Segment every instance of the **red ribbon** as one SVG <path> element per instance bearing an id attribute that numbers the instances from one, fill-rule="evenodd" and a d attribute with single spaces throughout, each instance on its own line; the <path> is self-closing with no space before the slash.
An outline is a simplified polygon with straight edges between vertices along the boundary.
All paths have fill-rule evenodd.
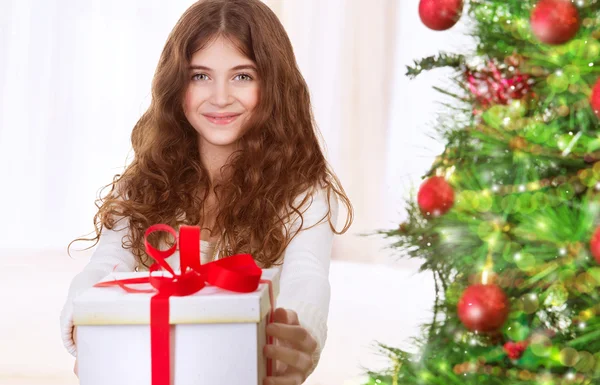
<path id="1" fill-rule="evenodd" d="M 273 322 L 274 301 L 271 281 L 261 279 L 262 272 L 250 254 L 238 254 L 202 265 L 200 258 L 200 230 L 198 226 L 180 226 L 179 240 L 181 274 L 176 274 L 165 260 L 177 250 L 177 243 L 167 250 L 157 250 L 148 243 L 148 236 L 155 231 L 167 231 L 177 239 L 177 232 L 170 226 L 163 224 L 150 226 L 145 233 L 145 246 L 147 253 L 157 261 L 150 268 L 150 275 L 145 277 L 99 282 L 95 287 L 119 286 L 129 293 L 156 293 L 151 299 L 150 319 L 151 343 L 152 385 L 167 385 L 171 384 L 170 351 L 169 296 L 188 296 L 201 290 L 207 283 L 231 291 L 246 293 L 255 291 L 261 282 L 268 284 L 271 309 L 269 315 L 268 323 Z M 131 284 L 142 284 L 150 283 L 155 289 L 143 290 L 125 286 Z M 162 268 L 173 276 L 151 276 L 153 272 Z M 267 376 L 272 375 L 272 360 L 267 358 Z M 267 335 L 267 343 L 272 344 L 272 337 Z"/>

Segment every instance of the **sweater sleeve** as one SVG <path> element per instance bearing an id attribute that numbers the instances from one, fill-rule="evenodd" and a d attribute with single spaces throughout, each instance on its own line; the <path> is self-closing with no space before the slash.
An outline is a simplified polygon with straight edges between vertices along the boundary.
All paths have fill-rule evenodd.
<path id="1" fill-rule="evenodd" d="M 60 319 L 61 338 L 65 347 L 70 354 L 76 357 L 76 348 L 73 338 L 73 307 L 72 302 L 75 297 L 101 280 L 113 271 L 127 272 L 135 270 L 137 264 L 134 256 L 129 250 L 122 248 L 122 240 L 128 233 L 129 224 L 127 218 L 121 218 L 111 230 L 104 228 L 100 235 L 99 241 L 96 249 L 90 258 L 89 262 L 80 273 L 75 276 L 72 281 L 69 288 L 66 301 L 61 312 Z"/>
<path id="2" fill-rule="evenodd" d="M 309 374 L 313 372 L 318 363 L 327 338 L 327 323 L 330 300 L 330 292 L 329 273 L 332 245 L 334 235 L 326 215 L 329 208 L 326 190 L 320 188 L 308 199 L 309 207 L 303 213 L 302 229 L 298 232 L 299 217 L 292 226 L 292 230 L 297 233 L 286 249 L 280 279 L 280 291 L 277 301 L 277 306 L 293 310 L 297 313 L 301 326 L 308 330 L 318 343 L 318 347 L 313 357 L 313 365 Z M 337 199 L 331 199 L 331 223 L 336 225 L 338 214 L 338 204 Z"/>

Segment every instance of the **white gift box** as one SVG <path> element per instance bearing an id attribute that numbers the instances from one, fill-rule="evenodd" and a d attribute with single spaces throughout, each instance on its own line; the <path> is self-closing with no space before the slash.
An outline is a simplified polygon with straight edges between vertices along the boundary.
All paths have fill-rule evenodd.
<path id="1" fill-rule="evenodd" d="M 208 285 L 198 292 L 189 296 L 180 297 L 170 296 L 171 385 L 261 385 L 266 374 L 267 360 L 262 353 L 266 340 L 266 327 L 271 307 L 268 284 L 262 282 L 256 291 L 249 293 L 238 293 Z M 151 385 L 150 299 L 155 293 L 128 293 L 119 286 L 111 287 L 92 287 L 73 300 L 73 320 L 77 328 L 78 374 L 81 385 Z M 280 268 L 263 269 L 261 279 L 272 280 L 274 301 L 279 293 Z M 149 276 L 148 272 L 112 273 L 102 281 Z M 135 289 L 151 289 L 150 284 L 135 285 Z"/>

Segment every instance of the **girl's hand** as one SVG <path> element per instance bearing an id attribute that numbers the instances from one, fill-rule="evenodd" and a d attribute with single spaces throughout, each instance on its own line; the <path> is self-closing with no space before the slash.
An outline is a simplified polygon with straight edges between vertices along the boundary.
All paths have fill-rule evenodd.
<path id="1" fill-rule="evenodd" d="M 263 383 L 265 385 L 300 385 L 306 380 L 313 365 L 312 357 L 318 346 L 317 342 L 307 330 L 300 325 L 297 314 L 295 311 L 282 308 L 278 308 L 274 310 L 273 322 L 267 326 L 267 334 L 278 339 L 279 344 L 266 344 L 264 351 L 265 356 L 272 359 L 280 361 L 278 364 L 273 366 L 278 369 L 274 372 L 274 376 L 266 377 Z"/>

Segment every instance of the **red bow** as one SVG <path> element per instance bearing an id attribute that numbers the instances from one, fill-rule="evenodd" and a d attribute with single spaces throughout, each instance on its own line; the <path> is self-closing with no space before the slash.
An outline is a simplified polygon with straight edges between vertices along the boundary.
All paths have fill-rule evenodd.
<path id="1" fill-rule="evenodd" d="M 200 229 L 196 226 L 181 226 L 179 237 L 180 261 L 181 273 L 177 275 L 165 260 L 177 250 L 177 243 L 167 250 L 158 250 L 151 246 L 147 238 L 154 231 L 167 231 L 177 239 L 177 232 L 170 226 L 163 224 L 150 226 L 145 233 L 145 247 L 148 254 L 157 261 L 150 268 L 150 275 L 146 277 L 99 282 L 95 287 L 102 287 L 119 286 L 129 293 L 156 293 L 151 299 L 151 318 L 150 322 L 151 338 L 152 385 L 169 385 L 171 374 L 170 367 L 169 296 L 186 296 L 197 292 L 208 284 L 231 291 L 247 293 L 255 291 L 261 282 L 268 284 L 271 307 L 268 323 L 272 322 L 274 304 L 271 280 L 261 280 L 262 270 L 258 267 L 250 254 L 239 254 L 202 265 L 200 259 Z M 155 289 L 143 290 L 132 288 L 125 285 L 150 283 Z M 162 267 L 173 276 L 152 276 L 152 272 L 158 270 Z M 271 375 L 271 360 L 267 358 L 267 376 Z M 267 336 L 267 343 L 272 344 L 272 337 Z"/>

